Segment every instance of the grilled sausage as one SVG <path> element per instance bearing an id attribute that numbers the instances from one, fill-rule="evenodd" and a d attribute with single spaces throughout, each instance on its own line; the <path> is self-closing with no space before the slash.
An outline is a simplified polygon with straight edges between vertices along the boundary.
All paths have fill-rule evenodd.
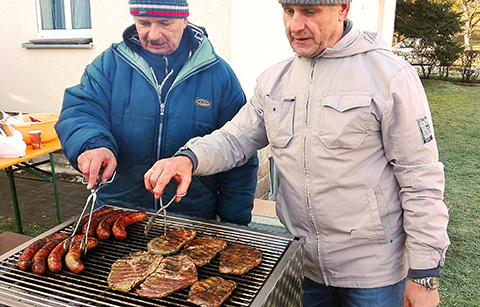
<path id="1" fill-rule="evenodd" d="M 96 230 L 99 224 L 104 218 L 114 214 L 115 210 L 111 209 L 113 210 L 108 211 L 104 211 L 104 213 L 95 215 L 92 215 L 92 217 L 88 234 L 89 238 L 95 236 L 96 232 Z M 82 234 L 85 234 L 88 224 L 86 221 L 85 225 L 84 223 L 82 229 Z"/>
<path id="2" fill-rule="evenodd" d="M 66 253 L 68 249 L 68 245 L 66 249 L 64 244 L 70 244 L 66 242 L 69 242 L 70 238 L 68 238 L 63 241 L 56 246 L 50 253 L 47 260 L 49 270 L 55 273 L 59 272 L 62 268 L 62 260 Z M 76 235 L 73 240 L 74 243 L 77 242 L 83 238 L 83 235 Z"/>
<path id="3" fill-rule="evenodd" d="M 113 209 L 111 208 L 102 208 L 104 209 L 97 210 L 92 213 L 92 219 L 94 219 L 96 217 L 101 216 L 113 211 Z M 87 214 L 80 220 L 80 224 L 77 230 L 76 234 L 80 234 L 81 233 L 83 229 L 85 224 L 87 223 L 89 218 L 89 214 Z M 74 226 L 74 230 L 76 226 L 76 224 L 75 223 Z"/>
<path id="4" fill-rule="evenodd" d="M 56 233 L 36 241 L 28 246 L 22 253 L 19 258 L 18 263 L 19 268 L 23 270 L 27 270 L 31 267 L 32 261 L 33 256 L 35 255 L 37 251 L 41 249 L 44 244 L 56 238 L 62 234 Z"/>
<path id="5" fill-rule="evenodd" d="M 59 234 L 61 235 L 44 244 L 35 254 L 32 259 L 33 264 L 32 265 L 32 270 L 35 274 L 42 275 L 43 275 L 46 269 L 46 262 L 47 258 L 52 250 L 65 239 L 69 235 L 65 234 Z"/>
<path id="6" fill-rule="evenodd" d="M 101 220 L 97 227 L 96 231 L 98 238 L 104 240 L 108 239 L 111 233 L 110 229 L 116 220 L 122 216 L 127 213 L 123 210 L 115 210 L 114 212 L 108 215 Z"/>
<path id="7" fill-rule="evenodd" d="M 136 212 L 130 212 L 124 215 L 115 221 L 115 222 L 112 228 L 112 231 L 116 239 L 125 239 L 127 235 L 126 229 L 125 228 L 130 225 L 136 222 L 138 222 L 142 220 L 146 217 L 146 212 L 144 211 L 140 211 Z"/>
<path id="8" fill-rule="evenodd" d="M 69 269 L 72 272 L 78 274 L 82 272 L 84 268 L 84 264 L 83 263 L 80 259 L 83 253 L 83 248 L 81 248 L 81 242 L 82 241 L 74 243 L 74 245 L 69 250 L 65 256 L 65 261 L 66 265 Z M 98 243 L 97 239 L 93 237 L 89 237 L 88 240 L 87 246 L 87 250 L 88 250 L 95 247 Z"/>

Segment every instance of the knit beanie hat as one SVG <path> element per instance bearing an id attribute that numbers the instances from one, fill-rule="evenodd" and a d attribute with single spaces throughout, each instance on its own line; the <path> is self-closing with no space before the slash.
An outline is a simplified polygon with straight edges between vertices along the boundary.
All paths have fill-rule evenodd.
<path id="1" fill-rule="evenodd" d="M 158 17 L 165 18 L 184 18 L 189 16 L 189 12 L 187 0 L 130 0 L 129 2 L 131 15 L 138 16 Z"/>
<path id="2" fill-rule="evenodd" d="M 300 5 L 305 6 L 326 5 L 332 5 L 347 4 L 351 2 L 353 0 L 278 0 L 280 4 Z"/>

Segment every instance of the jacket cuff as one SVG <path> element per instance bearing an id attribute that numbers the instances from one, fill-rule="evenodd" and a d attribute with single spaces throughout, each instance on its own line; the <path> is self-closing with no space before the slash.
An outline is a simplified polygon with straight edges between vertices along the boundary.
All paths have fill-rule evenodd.
<path id="1" fill-rule="evenodd" d="M 192 171 L 194 171 L 198 165 L 198 159 L 194 152 L 191 150 L 187 148 L 182 147 L 173 155 L 174 157 L 179 156 L 187 156 L 192 162 L 193 166 Z"/>
<path id="2" fill-rule="evenodd" d="M 428 277 L 440 277 L 440 265 L 439 267 L 431 269 L 422 270 L 410 269 L 408 271 L 408 277 L 416 279 Z"/>

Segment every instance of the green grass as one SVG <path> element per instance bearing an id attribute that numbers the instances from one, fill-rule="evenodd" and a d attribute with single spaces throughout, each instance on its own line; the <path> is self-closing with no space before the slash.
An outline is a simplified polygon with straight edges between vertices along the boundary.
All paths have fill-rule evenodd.
<path id="1" fill-rule="evenodd" d="M 480 102 L 479 98 L 480 86 L 430 80 L 422 80 L 430 103 L 436 138 L 438 143 L 440 159 L 445 165 L 446 188 L 445 193 L 445 201 L 450 208 L 450 219 L 448 231 L 452 243 L 447 253 L 447 261 L 442 273 L 442 278 L 440 290 L 441 300 L 441 306 L 480 306 L 480 239 L 480 148 Z"/>
<path id="2" fill-rule="evenodd" d="M 39 235 L 45 232 L 51 228 L 52 227 L 43 226 L 33 223 L 29 223 L 22 220 L 22 226 L 24 234 L 30 236 L 34 237 Z M 17 228 L 16 223 L 14 218 L 0 216 L 0 233 L 7 232 L 5 231 L 13 232 L 17 232 Z"/>

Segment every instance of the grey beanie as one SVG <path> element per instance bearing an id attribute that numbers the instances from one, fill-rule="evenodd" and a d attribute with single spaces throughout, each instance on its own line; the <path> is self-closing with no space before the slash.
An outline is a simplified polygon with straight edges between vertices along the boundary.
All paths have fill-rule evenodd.
<path id="1" fill-rule="evenodd" d="M 353 0 L 278 0 L 280 4 L 301 5 L 305 6 L 324 5 L 334 5 L 347 4 L 351 2 Z"/>

